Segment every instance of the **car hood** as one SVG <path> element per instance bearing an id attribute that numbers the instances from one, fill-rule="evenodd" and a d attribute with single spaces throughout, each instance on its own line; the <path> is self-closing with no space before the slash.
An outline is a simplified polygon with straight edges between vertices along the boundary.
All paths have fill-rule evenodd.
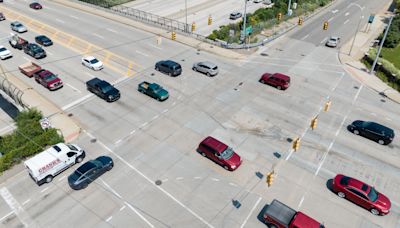
<path id="1" fill-rule="evenodd" d="M 57 83 L 57 82 L 61 82 L 61 79 L 59 78 L 55 78 L 55 79 L 48 81 L 45 82 L 49 85 Z"/>
<path id="2" fill-rule="evenodd" d="M 167 90 L 163 89 L 160 90 L 156 93 L 160 96 L 168 96 L 168 94 L 169 94 Z"/>
<path id="3" fill-rule="evenodd" d="M 6 51 L 2 51 L 1 50 L 0 55 L 7 55 L 11 53 L 9 50 L 4 50 Z"/>
<path id="4" fill-rule="evenodd" d="M 104 64 L 102 62 L 98 62 L 94 64 L 91 64 L 92 66 L 98 68 L 96 67 L 100 67 Z"/>
<path id="5" fill-rule="evenodd" d="M 241 158 L 238 154 L 234 153 L 233 154 L 228 160 L 224 160 L 231 166 L 236 166 L 236 169 L 241 163 Z"/>
<path id="6" fill-rule="evenodd" d="M 391 207 L 391 203 L 388 197 L 387 197 L 381 193 L 379 193 L 378 196 L 378 198 L 375 202 L 376 205 L 385 210 L 389 210 Z"/>
<path id="7" fill-rule="evenodd" d="M 114 88 L 110 90 L 105 94 L 108 96 L 116 96 L 120 94 L 119 90 L 115 88 Z"/>

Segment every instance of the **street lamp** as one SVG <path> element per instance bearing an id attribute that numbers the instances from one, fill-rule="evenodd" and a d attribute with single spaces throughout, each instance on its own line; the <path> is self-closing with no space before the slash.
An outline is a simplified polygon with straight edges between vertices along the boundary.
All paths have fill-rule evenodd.
<path id="1" fill-rule="evenodd" d="M 249 0 L 245 0 L 245 4 L 244 13 L 243 18 L 244 16 L 243 23 L 243 32 L 242 30 L 243 34 L 243 40 L 245 45 L 246 43 L 246 18 L 247 2 Z"/>
<path id="2" fill-rule="evenodd" d="M 287 15 L 289 16 L 292 14 L 290 12 L 291 8 L 290 10 L 291 4 L 291 0 L 289 0 L 288 4 L 288 8 L 287 12 L 288 10 Z"/>
<path id="3" fill-rule="evenodd" d="M 187 13 L 187 0 L 185 0 L 185 31 L 188 32 L 188 28 Z"/>
<path id="4" fill-rule="evenodd" d="M 369 73 L 372 74 L 379 58 L 380 53 L 382 48 L 388 32 L 391 24 L 394 17 L 395 16 L 391 16 L 389 22 L 389 23 L 386 28 L 385 31 L 384 35 L 381 41 L 379 42 L 381 42 L 379 48 L 377 52 L 376 57 L 374 61 L 370 71 Z"/>
<path id="5" fill-rule="evenodd" d="M 358 7 L 360 9 L 361 13 L 360 19 L 356 29 L 354 37 L 352 43 L 349 54 L 350 57 L 352 50 L 353 46 L 358 32 L 360 24 L 361 24 L 361 21 L 364 16 L 363 15 L 363 11 L 364 7 L 362 7 L 358 4 L 354 3 L 351 3 L 349 6 L 353 5 Z"/>

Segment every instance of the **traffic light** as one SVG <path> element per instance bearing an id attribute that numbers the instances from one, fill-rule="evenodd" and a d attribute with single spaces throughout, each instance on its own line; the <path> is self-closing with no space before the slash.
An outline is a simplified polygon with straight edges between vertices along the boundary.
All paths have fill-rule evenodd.
<path id="1" fill-rule="evenodd" d="M 176 40 L 176 33 L 174 30 L 171 34 L 171 36 L 172 40 Z"/>
<path id="2" fill-rule="evenodd" d="M 194 21 L 191 26 L 191 31 L 194 32 L 196 28 L 196 25 Z"/>
<path id="3" fill-rule="evenodd" d="M 293 147 L 294 151 L 297 151 L 299 149 L 300 143 L 300 138 L 296 138 L 293 142 L 292 149 Z"/>
<path id="4" fill-rule="evenodd" d="M 331 105 L 331 101 L 327 101 L 324 106 L 324 110 L 325 112 L 328 111 Z"/>
<path id="5" fill-rule="evenodd" d="M 303 24 L 303 20 L 305 20 L 301 17 L 299 17 L 298 24 L 298 25 L 302 25 Z"/>
<path id="6" fill-rule="evenodd" d="M 208 20 L 208 25 L 211 25 L 212 23 L 212 19 L 211 15 L 209 15 Z"/>
<path id="7" fill-rule="evenodd" d="M 311 124 L 310 125 L 311 129 L 313 129 L 313 130 L 317 127 L 317 123 L 318 121 L 317 116 L 315 117 L 311 120 Z"/>
<path id="8" fill-rule="evenodd" d="M 327 30 L 328 28 L 328 23 L 326 20 L 323 25 L 323 30 Z"/>
<path id="9" fill-rule="evenodd" d="M 270 172 L 266 174 L 267 178 L 266 177 L 266 182 L 269 188 L 273 183 L 274 179 L 274 171 L 273 171 L 271 172 Z"/>
<path id="10" fill-rule="evenodd" d="M 279 12 L 277 15 L 277 18 L 279 22 L 282 18 L 282 13 Z"/>

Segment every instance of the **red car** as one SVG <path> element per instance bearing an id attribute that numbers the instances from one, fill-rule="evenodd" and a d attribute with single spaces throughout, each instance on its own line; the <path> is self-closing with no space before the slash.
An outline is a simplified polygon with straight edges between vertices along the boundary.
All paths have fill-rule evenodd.
<path id="1" fill-rule="evenodd" d="M 259 82 L 263 83 L 264 84 L 268 84 L 275 87 L 280 90 L 284 90 L 288 88 L 290 84 L 290 77 L 286 75 L 279 73 L 269 74 L 271 73 L 264 73 L 260 79 Z"/>
<path id="2" fill-rule="evenodd" d="M 198 149 L 197 150 L 202 156 L 207 157 L 209 158 L 223 167 L 227 170 L 232 171 L 236 169 L 241 165 L 242 161 L 239 155 L 235 153 L 231 147 L 229 147 L 225 144 L 214 138 L 210 136 L 209 136 L 203 140 L 199 145 Z"/>
<path id="3" fill-rule="evenodd" d="M 41 69 L 43 70 L 40 70 L 33 75 L 36 81 L 42 85 L 50 90 L 55 90 L 60 88 L 63 87 L 63 83 L 59 77 L 58 79 L 58 76 L 47 70 Z"/>
<path id="4" fill-rule="evenodd" d="M 337 174 L 333 181 L 332 187 L 334 192 L 340 197 L 348 199 L 356 204 L 365 208 L 375 215 L 383 215 L 388 214 L 391 207 L 391 203 L 389 199 L 383 194 L 378 192 L 372 187 L 358 180 L 341 174 Z"/>
<path id="5" fill-rule="evenodd" d="M 42 9 L 43 8 L 41 4 L 37 2 L 34 2 L 30 4 L 30 6 L 29 4 L 30 8 L 38 10 L 38 9 Z"/>

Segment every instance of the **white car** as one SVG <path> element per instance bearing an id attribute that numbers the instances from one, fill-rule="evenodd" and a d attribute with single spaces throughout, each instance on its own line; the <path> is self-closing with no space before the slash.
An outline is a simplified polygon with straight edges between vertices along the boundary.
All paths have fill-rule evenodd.
<path id="1" fill-rule="evenodd" d="M 17 32 L 20 33 L 27 32 L 27 28 L 21 23 L 17 21 L 15 21 L 11 23 L 10 26 L 12 30 Z"/>
<path id="2" fill-rule="evenodd" d="M 340 41 L 340 38 L 338 37 L 333 36 L 329 38 L 326 43 L 326 46 L 331 47 L 337 47 Z"/>
<path id="3" fill-rule="evenodd" d="M 3 46 L 0 46 L 0 58 L 3 60 L 9 58 L 13 57 L 12 56 L 12 53 L 7 49 Z"/>
<path id="4" fill-rule="evenodd" d="M 253 0 L 254 3 L 259 3 L 263 1 L 264 0 Z"/>
<path id="5" fill-rule="evenodd" d="M 82 58 L 82 65 L 83 65 L 94 70 L 99 70 L 103 69 L 103 63 L 99 60 L 92 56 L 87 56 Z"/>

